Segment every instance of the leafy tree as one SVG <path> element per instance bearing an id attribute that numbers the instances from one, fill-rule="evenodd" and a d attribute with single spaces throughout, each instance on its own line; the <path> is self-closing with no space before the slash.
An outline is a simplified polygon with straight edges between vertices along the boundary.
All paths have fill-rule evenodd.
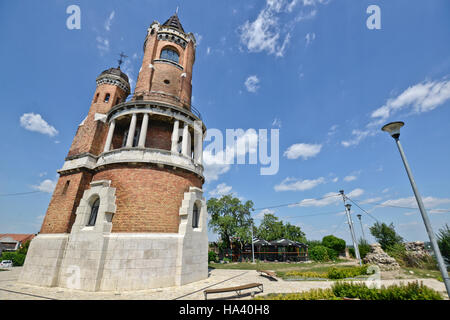
<path id="1" fill-rule="evenodd" d="M 306 242 L 305 234 L 301 229 L 300 227 L 293 225 L 292 226 L 289 222 L 284 225 L 284 234 L 283 238 L 284 238 L 295 241 L 302 242 Z"/>
<path id="2" fill-rule="evenodd" d="M 390 247 L 403 242 L 403 238 L 396 233 L 392 222 L 389 226 L 383 223 L 376 222 L 370 229 L 371 234 L 373 235 L 380 244 L 383 250 L 385 250 Z"/>
<path id="3" fill-rule="evenodd" d="M 294 241 L 305 242 L 305 236 L 304 232 L 302 232 L 300 227 L 293 225 L 289 223 L 284 224 L 283 221 L 279 220 L 274 214 L 268 214 L 266 213 L 260 225 L 256 230 L 256 236 L 267 241 L 271 241 L 280 239 L 285 238 Z"/>
<path id="4" fill-rule="evenodd" d="M 230 195 L 225 195 L 219 199 L 215 198 L 209 199 L 207 203 L 208 211 L 210 215 L 209 228 L 214 232 L 220 235 L 222 241 L 223 241 L 226 248 L 231 248 L 231 237 L 238 237 L 241 244 L 251 242 L 251 232 L 250 228 L 253 222 L 251 218 L 251 211 L 253 211 L 253 201 L 247 201 L 243 203 L 237 198 Z"/>
<path id="5" fill-rule="evenodd" d="M 346 246 L 345 240 L 338 238 L 333 235 L 329 235 L 322 238 L 322 245 L 323 245 L 333 250 L 338 254 L 343 251 L 345 250 Z"/>
<path id="6" fill-rule="evenodd" d="M 283 222 L 278 219 L 274 214 L 265 213 L 262 221 L 257 230 L 257 237 L 263 239 L 267 241 L 271 241 L 276 240 L 283 238 L 284 233 L 284 229 Z"/>
<path id="7" fill-rule="evenodd" d="M 447 264 L 450 264 L 450 229 L 448 225 L 446 224 L 443 228 L 439 229 L 439 232 L 437 236 L 437 240 L 440 251 Z"/>
<path id="8" fill-rule="evenodd" d="M 18 248 L 17 253 L 21 254 L 25 254 L 26 255 L 31 241 L 29 240 L 27 241 L 21 245 L 19 249 Z"/>

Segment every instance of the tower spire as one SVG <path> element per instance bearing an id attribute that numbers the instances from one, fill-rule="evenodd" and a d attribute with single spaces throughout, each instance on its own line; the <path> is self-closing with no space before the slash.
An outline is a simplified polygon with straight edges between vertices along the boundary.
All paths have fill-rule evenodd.
<path id="1" fill-rule="evenodd" d="M 120 70 L 120 67 L 124 61 L 123 58 L 126 58 L 129 57 L 122 52 L 119 54 L 120 58 L 118 61 L 118 67 Z"/>

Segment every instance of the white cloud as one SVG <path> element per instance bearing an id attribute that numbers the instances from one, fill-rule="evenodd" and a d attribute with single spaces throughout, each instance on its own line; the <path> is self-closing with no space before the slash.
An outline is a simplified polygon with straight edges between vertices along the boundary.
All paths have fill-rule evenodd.
<path id="1" fill-rule="evenodd" d="M 204 175 L 207 182 L 218 180 L 219 176 L 229 171 L 230 167 L 233 162 L 227 160 L 232 160 L 239 156 L 246 156 L 246 154 L 255 154 L 258 150 L 258 135 L 254 129 L 249 129 L 245 131 L 235 139 L 234 143 L 231 143 L 222 150 L 215 150 L 214 154 L 208 146 L 204 149 L 203 154 Z M 204 140 L 208 141 L 208 137 Z"/>
<path id="2" fill-rule="evenodd" d="M 313 33 L 307 33 L 305 37 L 306 45 L 307 46 L 313 41 L 315 40 L 316 36 L 316 34 L 312 32 Z"/>
<path id="3" fill-rule="evenodd" d="M 343 180 L 347 182 L 353 181 L 357 179 L 357 176 L 353 175 L 350 175 L 343 178 Z"/>
<path id="4" fill-rule="evenodd" d="M 27 130 L 37 132 L 48 135 L 52 137 L 58 134 L 58 132 L 54 127 L 50 125 L 42 118 L 40 114 L 30 113 L 26 113 L 21 116 L 20 121 L 20 125 Z"/>
<path id="5" fill-rule="evenodd" d="M 97 42 L 97 47 L 101 55 L 102 55 L 110 51 L 110 44 L 109 39 L 101 37 L 102 36 L 97 36 L 96 40 Z"/>
<path id="6" fill-rule="evenodd" d="M 385 206 L 398 206 L 403 207 L 418 208 L 416 200 L 414 196 L 411 196 L 411 197 L 392 199 L 385 201 L 380 205 Z M 450 203 L 450 198 L 437 198 L 429 196 L 430 197 L 426 197 L 422 198 L 425 207 L 428 207 L 432 208 L 443 204 L 447 204 Z"/>
<path id="7" fill-rule="evenodd" d="M 308 207 L 321 207 L 325 206 L 338 204 L 340 201 L 342 204 L 342 198 L 336 193 L 338 192 L 331 192 L 326 194 L 320 199 L 304 199 L 297 204 L 291 206 Z"/>
<path id="8" fill-rule="evenodd" d="M 40 191 L 48 193 L 52 193 L 54 189 L 56 186 L 57 181 L 49 180 L 51 179 L 47 179 L 43 181 L 38 185 L 32 186 L 32 188 L 33 188 Z"/>
<path id="9" fill-rule="evenodd" d="M 378 118 L 383 121 L 400 110 L 406 108 L 411 108 L 413 113 L 419 114 L 425 112 L 431 111 L 444 103 L 450 99 L 450 80 L 446 80 L 442 81 L 426 81 L 410 87 L 404 91 L 398 96 L 387 101 L 383 106 L 372 112 L 371 117 L 374 118 Z"/>
<path id="10" fill-rule="evenodd" d="M 359 188 L 357 188 L 353 190 L 348 194 L 346 196 L 350 198 L 356 198 L 362 195 L 363 193 L 364 195 L 364 190 Z"/>
<path id="11" fill-rule="evenodd" d="M 356 129 L 352 131 L 352 139 L 340 142 L 344 147 L 348 147 L 359 144 L 362 140 L 369 136 L 373 136 L 380 132 L 380 126 L 388 120 L 388 118 L 396 114 L 402 110 L 409 110 L 411 114 L 419 114 L 431 111 L 449 101 L 450 99 L 450 80 L 432 81 L 427 80 L 409 87 L 396 97 L 388 99 L 384 105 L 378 108 L 371 113 L 371 120 L 363 130 Z"/>
<path id="12" fill-rule="evenodd" d="M 275 211 L 270 209 L 264 209 L 260 211 L 260 212 L 253 216 L 253 218 L 259 220 L 263 219 L 265 214 L 275 214 Z"/>
<path id="13" fill-rule="evenodd" d="M 353 138 L 349 140 L 345 141 L 342 141 L 341 144 L 345 147 L 350 147 L 350 146 L 359 144 L 362 140 L 368 136 L 372 136 L 377 132 L 373 130 L 363 130 L 363 131 L 355 129 L 355 130 L 352 131 Z"/>
<path id="14" fill-rule="evenodd" d="M 216 186 L 216 188 L 210 191 L 209 194 L 212 197 L 221 197 L 223 196 L 231 193 L 232 187 L 227 185 L 226 183 L 221 183 Z"/>
<path id="15" fill-rule="evenodd" d="M 338 177 L 335 177 L 335 179 L 334 177 L 332 181 L 335 183 L 338 182 L 339 178 Z"/>
<path id="16" fill-rule="evenodd" d="M 383 199 L 380 197 L 376 197 L 372 198 L 369 198 L 360 202 L 360 204 L 369 204 L 381 201 Z"/>
<path id="17" fill-rule="evenodd" d="M 305 160 L 312 157 L 316 156 L 321 151 L 322 145 L 320 144 L 312 144 L 298 143 L 300 144 L 295 144 L 290 146 L 284 153 L 283 155 L 287 157 L 289 159 L 296 159 L 300 157 L 301 157 Z"/>
<path id="18" fill-rule="evenodd" d="M 272 126 L 275 127 L 281 128 L 282 123 L 280 119 L 279 118 L 275 118 L 272 123 Z"/>
<path id="19" fill-rule="evenodd" d="M 208 56 L 211 52 L 211 48 L 209 47 L 207 47 L 206 53 Z"/>
<path id="20" fill-rule="evenodd" d="M 247 78 L 245 82 L 245 86 L 247 90 L 248 91 L 254 93 L 258 90 L 259 86 L 260 85 L 258 85 L 260 81 L 258 77 L 256 75 L 252 75 Z"/>
<path id="21" fill-rule="evenodd" d="M 104 26 L 107 31 L 110 31 L 110 28 L 115 15 L 115 11 L 113 10 L 108 18 L 105 22 Z"/>
<path id="22" fill-rule="evenodd" d="M 279 184 L 274 187 L 275 191 L 302 191 L 311 189 L 321 184 L 325 183 L 325 178 L 321 177 L 320 177 L 316 179 L 307 179 L 303 180 L 294 178 L 289 178 L 289 177 L 285 179 Z"/>
<path id="23" fill-rule="evenodd" d="M 194 34 L 196 41 L 196 45 L 199 46 L 203 38 L 203 36 L 197 33 L 194 33 Z"/>

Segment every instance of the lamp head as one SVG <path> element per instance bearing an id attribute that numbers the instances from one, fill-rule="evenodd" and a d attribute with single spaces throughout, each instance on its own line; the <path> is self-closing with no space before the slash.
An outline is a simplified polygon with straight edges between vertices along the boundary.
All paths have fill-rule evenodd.
<path id="1" fill-rule="evenodd" d="M 381 130 L 386 132 L 390 134 L 394 139 L 398 139 L 400 135 L 400 128 L 404 126 L 404 122 L 400 121 L 395 121 L 397 122 L 392 122 L 387 124 L 383 126 Z"/>
<path id="2" fill-rule="evenodd" d="M 351 206 L 352 205 L 348 203 L 346 205 L 345 203 L 345 207 L 348 208 L 346 209 L 350 211 Z"/>
<path id="3" fill-rule="evenodd" d="M 357 214 L 358 219 L 362 220 L 361 219 L 362 215 L 361 214 Z"/>

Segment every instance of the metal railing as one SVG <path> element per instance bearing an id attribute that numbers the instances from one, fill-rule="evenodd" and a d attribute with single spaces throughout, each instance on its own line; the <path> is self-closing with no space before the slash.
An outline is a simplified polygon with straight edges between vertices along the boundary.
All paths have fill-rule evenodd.
<path id="1" fill-rule="evenodd" d="M 147 100 L 153 97 L 160 98 L 173 101 L 177 103 L 181 103 L 183 107 L 189 110 L 193 114 L 200 119 L 202 119 L 201 113 L 193 105 L 189 104 L 187 100 L 180 99 L 179 97 L 169 94 L 161 92 L 155 91 L 138 91 L 140 92 L 135 92 L 128 95 L 124 102 L 137 101 L 149 101 Z"/>

